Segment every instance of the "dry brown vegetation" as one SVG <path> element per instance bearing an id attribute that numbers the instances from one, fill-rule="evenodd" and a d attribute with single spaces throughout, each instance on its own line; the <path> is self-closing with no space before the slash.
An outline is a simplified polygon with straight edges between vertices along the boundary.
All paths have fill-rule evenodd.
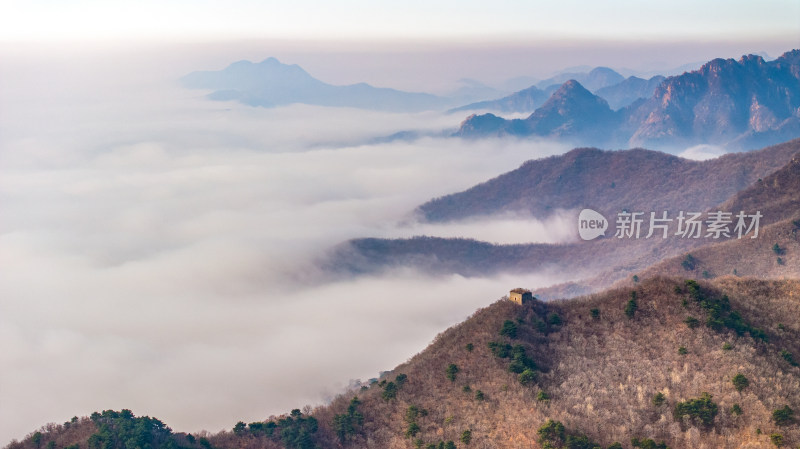
<path id="1" fill-rule="evenodd" d="M 772 411 L 784 405 L 800 408 L 800 371 L 778 355 L 783 349 L 800 355 L 800 281 L 765 281 L 730 277 L 701 285 L 712 295 L 728 295 L 731 304 L 751 325 L 764 329 L 770 339 L 767 343 L 727 330 L 717 332 L 703 325 L 693 329 L 683 323 L 688 315 L 704 319 L 704 312 L 691 300 L 680 278 L 657 278 L 636 286 L 638 308 L 632 320 L 622 314 L 632 289 L 618 289 L 595 295 L 550 303 L 545 307 L 560 314 L 564 324 L 543 335 L 532 322 L 543 316 L 545 305 L 519 306 L 503 300 L 477 312 L 469 320 L 442 333 L 429 348 L 385 376 L 390 380 L 400 372 L 409 378 L 394 400 L 382 400 L 379 385 L 358 394 L 366 421 L 360 433 L 345 447 L 412 448 L 412 438 L 405 438 L 405 412 L 411 404 L 429 411 L 429 415 L 418 420 L 422 431 L 416 436 L 426 443 L 457 439 L 464 429 L 472 430 L 471 448 L 536 448 L 536 430 L 548 419 L 560 420 L 570 430 L 585 434 L 605 447 L 617 440 L 630 448 L 630 437 L 643 437 L 666 441 L 671 448 L 705 448 L 771 447 L 769 433 L 781 433 L 788 448 L 800 445 L 800 430 L 797 425 L 779 428 L 770 421 Z M 528 348 L 529 355 L 545 369 L 535 386 L 524 386 L 507 370 L 508 362 L 492 355 L 486 344 L 502 340 L 498 332 L 506 319 L 522 321 L 516 341 Z M 710 393 L 720 409 L 709 430 L 672 417 L 675 403 L 700 396 L 704 392 Z M 349 398 L 349 394 L 315 412 L 326 435 L 332 414 L 341 412 Z M 751 382 L 742 392 L 737 391 L 730 379 L 740 372 Z M 454 383 L 447 379 L 444 370 L 452 362 L 461 368 Z M 652 396 L 663 392 L 666 404 L 657 407 L 652 404 Z M 537 393 L 543 390 L 552 398 L 548 402 L 537 401 Z M 476 389 L 486 393 L 484 402 L 473 399 Z M 738 417 L 729 411 L 737 403 L 744 412 Z M 327 439 L 325 447 L 336 447 L 333 439 Z M 593 318 L 590 309 L 599 309 L 599 318 Z M 469 342 L 475 346 L 471 353 L 464 348 Z M 688 350 L 685 356 L 677 351 L 681 345 Z M 472 393 L 462 391 L 468 384 Z"/>
<path id="2" fill-rule="evenodd" d="M 639 278 L 658 276 L 684 276 L 697 279 L 728 275 L 764 278 L 800 278 L 800 191 L 800 156 L 795 156 L 786 166 L 737 194 L 720 206 L 718 210 L 731 211 L 760 211 L 764 216 L 758 238 L 743 238 L 699 247 L 688 253 L 659 262 L 637 274 Z M 694 261 L 693 268 L 688 270 L 681 264 L 690 253 Z"/>
<path id="3" fill-rule="evenodd" d="M 720 210 L 736 211 L 745 210 L 761 210 L 766 220 L 771 223 L 796 216 L 800 208 L 800 155 L 795 155 L 786 165 L 762 179 L 758 179 L 755 183 L 735 195 L 720 206 Z"/>
<path id="4" fill-rule="evenodd" d="M 97 429 L 92 421 L 87 417 L 74 417 L 62 424 L 50 423 L 43 426 L 36 431 L 32 432 L 21 442 L 13 441 L 7 446 L 7 449 L 40 449 L 57 448 L 59 449 L 78 446 L 85 448 L 86 442 L 89 438 Z M 38 432 L 39 437 L 35 436 Z"/>
<path id="5" fill-rule="evenodd" d="M 690 252 L 695 262 L 692 270 L 685 269 L 682 264 L 688 255 L 682 255 L 668 259 L 637 274 L 640 279 L 658 276 L 682 276 L 697 279 L 730 275 L 746 277 L 757 277 L 763 279 L 800 278 L 800 221 L 790 219 L 761 229 L 759 238 L 754 239 L 746 238 L 698 248 Z M 775 251 L 776 243 L 780 249 Z M 630 280 L 625 283 L 631 284 Z"/>

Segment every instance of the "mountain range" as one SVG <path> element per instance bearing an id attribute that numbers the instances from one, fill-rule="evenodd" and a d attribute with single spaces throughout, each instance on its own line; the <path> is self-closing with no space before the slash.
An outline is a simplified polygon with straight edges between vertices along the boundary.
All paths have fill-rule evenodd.
<path id="1" fill-rule="evenodd" d="M 563 155 L 527 162 L 517 169 L 462 192 L 435 199 L 420 206 L 415 213 L 420 220 L 434 222 L 471 220 L 476 218 L 512 214 L 545 219 L 560 209 L 573 211 L 577 224 L 577 211 L 586 207 L 599 211 L 606 217 L 614 217 L 619 211 L 666 212 L 673 218 L 680 211 L 762 211 L 761 227 L 800 217 L 795 203 L 800 197 L 800 188 L 787 181 L 776 183 L 781 187 L 767 193 L 771 199 L 745 202 L 734 199 L 755 197 L 758 185 L 776 185 L 775 179 L 791 180 L 796 156 L 800 151 L 800 138 L 792 141 L 753 152 L 730 154 L 716 159 L 699 162 L 649 150 L 603 151 L 595 149 L 577 149 Z M 539 290 L 542 298 L 573 296 L 599 290 L 627 278 L 652 265 L 710 243 L 710 239 L 618 239 L 608 238 L 557 244 L 524 244 L 502 245 L 472 240 L 421 236 L 404 239 L 365 238 L 352 240 L 337 247 L 320 263 L 329 270 L 349 275 L 353 273 L 373 273 L 403 267 L 414 267 L 425 273 L 490 276 L 501 273 L 527 273 L 538 272 L 569 273 L 575 281 L 552 288 Z M 700 276 L 704 269 L 685 274 Z M 717 275 L 731 272 L 713 270 Z"/>
<path id="2" fill-rule="evenodd" d="M 314 78 L 299 66 L 284 64 L 274 58 L 269 58 L 259 63 L 253 63 L 249 61 L 238 61 L 219 71 L 198 71 L 189 74 L 180 79 L 183 86 L 188 88 L 213 90 L 207 97 L 212 100 L 229 101 L 237 101 L 251 106 L 272 107 L 297 103 L 323 106 L 346 107 L 405 112 L 440 109 L 450 104 L 450 100 L 424 93 L 412 93 L 386 88 L 379 88 L 363 83 L 341 86 L 332 85 Z"/>
<path id="3" fill-rule="evenodd" d="M 546 101 L 565 81 L 575 80 L 588 90 L 606 100 L 611 108 L 616 110 L 629 105 L 639 99 L 649 98 L 654 93 L 655 89 L 665 78 L 659 75 L 644 79 L 633 76 L 626 78 L 609 68 L 599 67 L 587 72 L 574 72 L 564 73 L 548 79 L 499 99 L 482 101 L 469 104 L 452 109 L 447 112 L 451 113 L 474 110 L 493 111 L 503 113 L 529 113 L 534 111 Z"/>
<path id="4" fill-rule="evenodd" d="M 716 59 L 705 64 L 698 70 L 667 78 L 658 85 L 649 99 L 637 101 L 616 111 L 611 108 L 606 100 L 592 93 L 575 80 L 568 80 L 540 107 L 525 119 L 506 120 L 491 114 L 468 116 L 455 135 L 466 137 L 497 136 L 539 136 L 563 139 L 579 144 L 637 146 L 664 148 L 684 148 L 690 145 L 705 144 L 725 145 L 731 148 L 750 149 L 775 143 L 800 136 L 800 50 L 793 50 L 768 63 L 761 56 L 747 55 L 737 61 L 732 59 Z"/>
<path id="5" fill-rule="evenodd" d="M 658 75 L 648 79 L 623 76 L 608 67 L 597 67 L 587 72 L 565 72 L 498 99 L 481 101 L 450 109 L 451 113 L 473 110 L 531 114 L 526 118 L 508 120 L 490 113 L 468 116 L 453 135 L 468 138 L 498 136 L 537 136 L 562 140 L 578 146 L 625 147 L 641 146 L 672 151 L 700 144 L 722 145 L 732 149 L 753 149 L 800 137 L 800 50 L 792 50 L 771 61 L 765 61 L 761 56 L 747 55 L 738 60 L 714 59 L 696 70 L 667 78 Z M 318 80 L 297 65 L 285 65 L 273 57 L 260 62 L 238 61 L 221 70 L 193 72 L 180 79 L 186 88 L 211 90 L 207 97 L 213 100 L 236 101 L 253 106 L 271 107 L 298 103 L 336 107 L 348 107 L 403 112 L 445 109 L 468 97 L 487 95 L 498 91 L 472 80 L 462 80 L 463 86 L 449 97 L 374 87 L 365 83 L 337 86 Z M 415 131 L 404 131 L 408 135 L 415 135 Z"/>
<path id="6" fill-rule="evenodd" d="M 440 109 L 449 105 L 495 96 L 501 91 L 472 79 L 461 79 L 457 89 L 443 97 L 422 93 L 413 93 L 385 88 L 377 88 L 364 83 L 342 86 L 331 85 L 315 78 L 299 66 L 283 64 L 275 58 L 269 58 L 261 62 L 239 61 L 219 71 L 201 71 L 193 72 L 181 78 L 180 82 L 185 88 L 213 90 L 207 97 L 213 100 L 227 101 L 234 100 L 251 106 L 272 107 L 298 103 L 327 106 L 350 107 L 403 112 Z M 451 110 L 451 112 L 474 109 L 493 109 L 502 112 L 527 112 L 533 110 L 545 100 L 565 81 L 572 78 L 579 80 L 592 90 L 617 86 L 609 95 L 618 102 L 640 94 L 643 87 L 623 82 L 623 77 L 610 68 L 599 67 L 587 72 L 576 72 L 562 73 L 537 84 L 521 91 L 499 100 L 486 100 Z"/>

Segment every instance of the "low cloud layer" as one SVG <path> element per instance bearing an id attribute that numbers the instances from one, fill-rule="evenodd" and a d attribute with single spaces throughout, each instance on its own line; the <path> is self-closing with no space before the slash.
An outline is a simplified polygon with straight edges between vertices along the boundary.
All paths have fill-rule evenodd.
<path id="1" fill-rule="evenodd" d="M 73 71 L 42 62 L 29 64 L 30 76 L 9 76 L 0 91 L 0 267 L 0 442 L 5 443 L 45 424 L 109 408 L 124 408 L 161 418 L 179 431 L 218 430 L 241 420 L 258 420 L 308 403 L 315 404 L 338 392 L 351 379 L 372 377 L 420 351 L 437 333 L 517 286 L 535 287 L 564 280 L 553 272 L 498 279 L 432 278 L 409 272 L 319 284 L 311 262 L 331 246 L 353 237 L 429 235 L 476 237 L 494 242 L 566 240 L 560 215 L 540 223 L 515 216 L 453 225 L 404 225 L 412 208 L 433 197 L 463 189 L 514 168 L 526 160 L 567 151 L 556 144 L 498 140 L 471 142 L 433 138 L 377 145 L 357 143 L 405 129 L 440 129 L 449 125 L 453 117 L 430 114 L 404 115 L 300 106 L 268 110 L 206 101 L 196 92 L 182 90 L 152 73 L 137 83 L 136 68 L 121 61 L 86 61 Z"/>
<path id="2" fill-rule="evenodd" d="M 703 144 L 690 147 L 679 153 L 678 156 L 688 159 L 701 161 L 715 158 L 723 155 L 727 153 L 724 147 L 714 145 Z"/>
<path id="3" fill-rule="evenodd" d="M 575 227 L 577 213 L 573 211 L 560 210 L 543 220 L 539 220 L 532 217 L 519 214 L 506 214 L 466 220 L 456 222 L 432 223 L 415 221 L 405 222 L 380 232 L 378 236 L 388 238 L 404 238 L 421 235 L 454 238 L 469 238 L 499 244 L 532 243 L 559 243 L 577 240 L 577 233 Z"/>

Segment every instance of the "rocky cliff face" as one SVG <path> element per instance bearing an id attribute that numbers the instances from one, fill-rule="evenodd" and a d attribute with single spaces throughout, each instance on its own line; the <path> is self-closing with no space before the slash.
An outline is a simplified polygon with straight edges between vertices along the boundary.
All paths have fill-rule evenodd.
<path id="1" fill-rule="evenodd" d="M 767 62 L 759 56 L 751 55 L 745 56 L 737 61 L 732 59 L 716 59 L 704 65 L 700 70 L 667 79 L 657 88 L 653 96 L 630 115 L 627 121 L 633 132 L 629 142 L 634 145 L 646 145 L 661 144 L 668 140 L 678 143 L 689 143 L 694 140 L 712 143 L 723 143 L 732 141 L 747 133 L 763 133 L 789 126 L 800 118 L 800 79 L 797 75 L 800 57 L 800 51 L 794 50 L 771 62 Z"/>

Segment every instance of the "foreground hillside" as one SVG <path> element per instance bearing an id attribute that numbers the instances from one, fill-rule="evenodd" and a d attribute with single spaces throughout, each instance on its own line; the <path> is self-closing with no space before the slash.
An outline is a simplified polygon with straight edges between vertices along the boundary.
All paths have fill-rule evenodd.
<path id="1" fill-rule="evenodd" d="M 59 426 L 53 425 L 8 449 L 58 448 L 167 447 L 206 448 L 448 448 L 640 447 L 647 448 L 751 448 L 800 445 L 800 429 L 795 411 L 800 409 L 800 369 L 796 362 L 800 349 L 800 281 L 760 281 L 730 277 L 698 283 L 677 278 L 655 278 L 634 287 L 563 301 L 519 305 L 503 299 L 477 312 L 468 320 L 440 334 L 428 348 L 369 385 L 342 395 L 329 405 L 260 422 L 236 424 L 232 430 L 215 435 L 172 434 L 160 421 L 109 411 Z"/>
<path id="2" fill-rule="evenodd" d="M 793 281 L 770 282 L 727 278 L 697 289 L 679 279 L 660 278 L 636 287 L 560 302 L 519 306 L 504 300 L 480 311 L 467 321 L 441 334 L 430 347 L 385 377 L 389 382 L 402 373 L 408 376 L 395 399 L 383 400 L 384 387 L 376 386 L 359 395 L 365 420 L 361 434 L 355 434 L 349 447 L 409 447 L 416 437 L 426 444 L 440 440 L 457 442 L 465 430 L 471 430 L 471 447 L 523 448 L 537 447 L 538 429 L 549 419 L 560 421 L 570 433 L 585 435 L 603 448 L 617 441 L 630 448 L 631 438 L 652 438 L 674 448 L 769 447 L 772 433 L 780 433 L 786 445 L 800 445 L 800 431 L 796 425 L 778 426 L 771 421 L 772 412 L 787 405 L 794 410 L 800 407 L 800 371 L 780 354 L 799 354 L 800 338 L 800 283 Z M 705 425 L 700 421 L 672 416 L 677 403 L 702 396 L 704 392 L 710 393 L 718 411 Z M 419 433 L 407 439 L 405 414 L 412 405 L 429 413 L 418 419 Z M 496 356 L 505 344 L 520 345 L 526 356 L 505 358 Z M 341 413 L 348 398 L 343 398 L 330 408 L 317 412 L 323 423 L 334 412 Z M 750 384 L 739 392 L 731 380 L 740 372 Z M 524 384 L 519 372 L 535 364 L 533 379 Z M 633 295 L 637 306 L 630 319 L 624 312 Z M 453 380 L 448 379 L 448 366 L 458 366 Z M 658 392 L 665 396 L 659 406 L 652 402 Z M 686 325 L 689 316 L 697 318 L 697 324 Z M 742 411 L 741 415 L 731 411 L 736 403 Z M 517 330 L 500 335 L 503 328 Z M 528 357 L 534 363 L 518 362 Z M 726 310 L 725 294 L 731 302 Z M 484 400 L 475 399 L 479 390 Z"/>

